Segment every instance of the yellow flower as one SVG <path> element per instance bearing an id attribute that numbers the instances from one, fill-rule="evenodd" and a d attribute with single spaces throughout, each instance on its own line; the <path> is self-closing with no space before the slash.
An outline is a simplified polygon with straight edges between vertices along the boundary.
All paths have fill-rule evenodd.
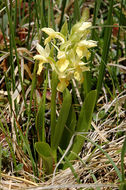
<path id="1" fill-rule="evenodd" d="M 59 59 L 66 58 L 65 52 L 64 51 L 60 51 L 58 48 L 58 53 L 57 58 Z"/>
<path id="2" fill-rule="evenodd" d="M 74 74 L 74 78 L 78 81 L 81 82 L 83 81 L 83 72 L 91 70 L 90 69 L 90 68 L 86 66 L 84 66 L 88 64 L 83 62 L 77 58 L 77 61 Z"/>
<path id="3" fill-rule="evenodd" d="M 79 57 L 79 58 L 83 58 L 84 56 L 88 59 L 90 57 L 90 53 L 88 49 L 88 48 L 95 47 L 97 46 L 97 42 L 96 41 L 88 40 L 83 40 L 79 42 L 76 49 L 76 52 Z"/>
<path id="4" fill-rule="evenodd" d="M 50 36 L 46 38 L 45 41 L 45 45 L 51 41 L 51 40 L 55 38 L 59 39 L 63 44 L 65 41 L 65 37 L 59 32 L 55 32 L 52 28 L 48 28 L 44 27 L 46 28 L 42 28 L 42 32 L 43 31 Z"/>
<path id="5" fill-rule="evenodd" d="M 90 56 L 90 54 L 89 50 L 85 47 L 80 47 L 82 46 L 78 47 L 77 47 L 76 51 L 77 55 L 81 58 L 86 57 L 88 60 Z"/>
<path id="6" fill-rule="evenodd" d="M 60 32 L 56 32 L 51 28 L 43 28 L 42 31 L 46 33 L 48 36 L 45 40 L 45 45 L 46 45 L 45 49 L 41 46 L 38 43 L 36 48 L 39 53 L 39 55 L 34 56 L 34 59 L 39 60 L 39 65 L 38 72 L 36 73 L 40 74 L 43 68 L 43 64 L 46 63 L 50 63 L 52 70 L 56 70 L 55 71 L 58 76 L 59 82 L 57 88 L 57 90 L 63 92 L 65 88 L 69 85 L 70 80 L 74 78 L 75 79 L 80 82 L 84 81 L 83 80 L 83 72 L 91 70 L 85 65 L 88 63 L 84 63 L 81 59 L 84 57 L 88 58 L 90 57 L 90 53 L 89 48 L 97 46 L 97 42 L 90 40 L 86 40 L 88 35 L 90 31 L 90 27 L 92 26 L 91 22 L 84 22 L 81 18 L 80 22 L 76 23 L 72 28 L 70 34 L 67 35 L 68 31 L 66 25 L 64 25 Z M 52 40 L 54 40 L 54 45 L 52 41 L 51 43 L 51 47 L 53 44 L 53 48 L 51 50 L 51 54 L 50 51 L 49 45 L 48 43 Z M 55 48 L 57 51 L 57 58 L 53 56 L 55 55 L 53 49 Z M 61 42 L 60 44 L 55 40 L 53 39 L 57 39 Z M 56 59 L 57 61 L 54 60 Z"/>
<path id="7" fill-rule="evenodd" d="M 68 68 L 69 62 L 67 59 L 61 59 L 57 61 L 56 64 L 57 67 L 60 72 L 63 72 Z"/>
<path id="8" fill-rule="evenodd" d="M 57 90 L 61 92 L 65 91 L 64 90 L 69 84 L 68 80 L 65 78 L 59 78 L 60 82 L 58 83 Z"/>
<path id="9" fill-rule="evenodd" d="M 82 83 L 83 77 L 82 71 L 83 70 L 79 69 L 75 72 L 74 73 L 74 77 L 76 80 L 80 82 L 81 81 Z"/>
<path id="10" fill-rule="evenodd" d="M 69 64 L 69 60 L 67 59 L 66 58 L 65 52 L 61 51 L 59 51 L 57 57 L 59 60 L 56 62 L 56 66 L 60 73 L 61 72 L 62 73 L 63 72 L 68 68 Z"/>
<path id="11" fill-rule="evenodd" d="M 48 43 L 45 48 L 45 50 L 41 45 L 37 44 L 36 48 L 39 54 L 40 55 L 36 55 L 33 57 L 35 60 L 39 60 L 39 62 L 37 74 L 40 74 L 44 67 L 43 66 L 44 63 L 49 63 L 50 62 L 48 58 L 50 53 L 50 49 Z"/>
<path id="12" fill-rule="evenodd" d="M 82 61 L 81 60 L 77 54 L 76 55 L 72 49 L 69 53 L 69 58 L 71 63 L 70 64 L 70 68 L 67 70 L 71 70 L 71 72 L 73 76 L 77 81 L 82 82 L 83 78 L 83 74 L 81 74 L 85 71 L 89 71 L 90 70 L 89 67 L 85 66 L 88 64 L 86 63 L 85 63 Z"/>
<path id="13" fill-rule="evenodd" d="M 90 71 L 89 67 L 83 66 L 84 67 L 80 67 L 78 66 L 75 71 L 74 73 L 74 77 L 78 82 L 82 82 L 83 80 L 83 72 L 88 71 Z"/>
<path id="14" fill-rule="evenodd" d="M 96 47 L 97 46 L 97 42 L 92 40 L 83 40 L 79 42 L 78 45 L 82 46 L 86 46 L 87 48 Z"/>

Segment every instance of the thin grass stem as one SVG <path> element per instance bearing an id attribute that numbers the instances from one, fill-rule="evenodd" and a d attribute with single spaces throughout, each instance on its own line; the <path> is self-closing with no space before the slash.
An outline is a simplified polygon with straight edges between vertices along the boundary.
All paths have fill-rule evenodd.
<path id="1" fill-rule="evenodd" d="M 109 49 L 110 45 L 111 33 L 112 32 L 111 28 L 107 28 L 105 29 L 104 40 L 103 50 L 102 52 L 101 61 L 99 69 L 99 75 L 97 83 L 97 99 L 98 99 L 101 89 L 102 85 L 105 72 L 105 69 L 107 64 Z M 114 1 L 112 0 L 110 1 L 110 5 L 107 19 L 107 25 L 111 25 L 112 23 L 112 19 L 113 5 Z"/>
<path id="2" fill-rule="evenodd" d="M 19 61 L 17 50 L 16 45 L 14 33 L 12 21 L 10 13 L 8 7 L 7 0 L 5 0 L 6 8 L 9 21 L 11 36 L 12 34 L 12 40 L 15 52 L 15 54 L 17 62 L 19 74 L 19 78 L 21 83 L 22 91 L 22 93 L 25 105 L 26 110 L 27 112 L 27 106 L 25 97 L 25 93 L 22 79 L 20 66 Z"/>
<path id="3" fill-rule="evenodd" d="M 60 32 L 63 22 L 63 20 L 65 8 L 67 1 L 68 0 L 62 0 L 62 9 L 60 21 L 59 26 L 59 30 Z"/>

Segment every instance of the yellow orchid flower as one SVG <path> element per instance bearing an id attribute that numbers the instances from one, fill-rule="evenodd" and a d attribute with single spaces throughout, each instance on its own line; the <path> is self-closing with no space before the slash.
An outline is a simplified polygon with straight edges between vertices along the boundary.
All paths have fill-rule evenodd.
<path id="1" fill-rule="evenodd" d="M 69 62 L 67 59 L 61 59 L 57 61 L 56 64 L 57 67 L 60 72 L 63 72 L 68 68 Z"/>
<path id="2" fill-rule="evenodd" d="M 96 47 L 97 45 L 98 44 L 94 41 L 90 40 L 83 40 L 79 42 L 76 49 L 76 52 L 79 57 L 79 58 L 83 58 L 84 56 L 88 59 L 90 57 L 90 53 L 88 49 L 92 47 Z"/>
<path id="3" fill-rule="evenodd" d="M 79 42 L 78 45 L 81 46 L 86 46 L 87 48 L 96 47 L 97 46 L 97 42 L 92 40 L 83 40 Z"/>
<path id="4" fill-rule="evenodd" d="M 60 59 L 66 58 L 66 55 L 64 51 L 60 51 L 58 48 L 58 53 L 57 58 Z"/>
<path id="5" fill-rule="evenodd" d="M 64 90 L 69 84 L 68 80 L 65 78 L 59 78 L 60 82 L 58 83 L 57 90 L 61 92 L 65 91 Z"/>
<path id="6" fill-rule="evenodd" d="M 58 56 L 57 54 L 58 61 L 56 62 L 56 66 L 59 71 L 59 72 L 63 72 L 68 68 L 69 64 L 69 60 L 67 59 L 66 58 L 65 52 L 63 51 L 58 51 Z"/>
<path id="7" fill-rule="evenodd" d="M 50 62 L 48 58 L 50 53 L 50 49 L 48 43 L 45 48 L 45 50 L 41 45 L 37 44 L 36 48 L 39 54 L 34 56 L 34 58 L 33 56 L 34 60 L 39 60 L 39 62 L 37 74 L 40 75 L 40 74 L 44 67 L 43 66 L 44 63 L 49 63 Z"/>
<path id="8" fill-rule="evenodd" d="M 82 71 L 83 70 L 79 69 L 78 70 L 74 72 L 74 78 L 78 81 L 80 82 L 81 81 L 82 83 L 83 77 Z"/>
<path id="9" fill-rule="evenodd" d="M 81 47 L 77 47 L 76 51 L 77 55 L 81 58 L 86 57 L 88 59 L 89 59 L 91 54 L 90 54 L 89 50 L 85 47 L 79 46 Z"/>
<path id="10" fill-rule="evenodd" d="M 55 38 L 59 39 L 63 44 L 65 42 L 65 38 L 60 32 L 56 32 L 51 28 L 46 28 L 46 27 L 41 30 L 43 31 L 50 36 L 46 38 L 45 41 L 45 45 L 51 41 L 51 40 Z"/>
<path id="11" fill-rule="evenodd" d="M 83 72 L 88 71 L 90 71 L 90 68 L 85 66 L 80 67 L 78 66 L 75 71 L 74 73 L 74 77 L 78 82 L 82 83 L 83 81 Z"/>
<path id="12" fill-rule="evenodd" d="M 38 72 L 36 73 L 40 74 L 43 68 L 43 64 L 46 63 L 50 63 L 53 71 L 54 69 L 58 76 L 59 82 L 57 88 L 58 91 L 63 92 L 65 88 L 69 85 L 70 80 L 74 78 L 76 80 L 79 82 L 83 82 L 83 72 L 88 71 L 91 69 L 85 65 L 88 63 L 84 63 L 81 59 L 84 57 L 88 58 L 90 57 L 90 53 L 89 48 L 91 48 L 97 46 L 97 42 L 91 40 L 87 40 L 88 35 L 90 31 L 90 27 L 92 26 L 91 22 L 83 22 L 81 18 L 80 22 L 76 23 L 72 28 L 70 34 L 67 35 L 68 31 L 66 26 L 65 24 L 63 28 L 60 33 L 55 31 L 51 28 L 43 28 L 42 31 L 46 33 L 48 36 L 45 40 L 45 45 L 46 45 L 45 49 L 41 46 L 38 43 L 36 48 L 39 54 L 35 56 L 34 55 L 34 59 L 39 60 Z M 56 39 L 57 39 L 61 41 L 59 45 L 56 40 L 55 43 L 51 42 L 51 47 L 53 44 L 53 47 L 50 54 L 49 41 Z M 53 51 L 54 47 L 57 51 L 57 57 L 58 58 L 54 57 Z"/>
<path id="13" fill-rule="evenodd" d="M 83 80 L 83 72 L 91 70 L 90 69 L 90 68 L 84 65 L 87 65 L 87 63 L 84 63 L 84 62 L 80 60 L 80 59 L 76 54 L 75 61 L 74 73 L 74 77 L 77 81 L 82 82 Z"/>

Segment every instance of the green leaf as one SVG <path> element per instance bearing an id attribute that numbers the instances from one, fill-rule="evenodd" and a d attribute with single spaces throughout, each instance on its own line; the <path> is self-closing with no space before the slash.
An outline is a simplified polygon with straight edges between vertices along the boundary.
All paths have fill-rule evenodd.
<path id="1" fill-rule="evenodd" d="M 96 19 L 97 19 L 98 13 L 100 9 L 101 3 L 102 1 L 101 0 L 97 0 L 95 1 L 94 14 L 93 15 L 95 16 L 93 17 L 93 26 L 95 26 L 96 23 Z M 93 32 L 92 32 L 92 35 L 93 35 Z M 94 36 L 92 36 L 93 38 Z M 94 30 L 93 30 L 94 31 Z"/>
<path id="2" fill-rule="evenodd" d="M 119 190 L 126 190 L 126 181 L 120 185 Z"/>
<path id="3" fill-rule="evenodd" d="M 55 129 L 54 138 L 51 140 L 53 140 L 52 145 L 52 149 L 57 149 L 61 140 L 63 133 L 64 129 L 68 116 L 71 104 L 72 99 L 71 96 L 71 95 L 68 89 L 67 88 L 64 92 L 63 97 L 63 102 L 59 115 L 57 123 Z"/>
<path id="4" fill-rule="evenodd" d="M 74 8 L 75 6 L 74 11 L 74 22 L 81 20 L 80 19 L 80 9 L 78 0 L 74 0 Z"/>
<path id="5" fill-rule="evenodd" d="M 76 132 L 87 132 L 89 129 L 91 125 L 92 116 L 96 100 L 97 91 L 95 90 L 93 90 L 89 92 L 85 100 L 81 109 L 80 115 L 79 118 L 77 125 Z M 84 141 L 84 137 L 82 136 L 76 136 L 74 141 L 73 143 L 72 152 L 75 152 L 77 154 L 81 151 Z M 76 156 L 71 153 L 70 153 L 68 157 L 69 160 L 72 160 L 76 158 Z"/>
<path id="6" fill-rule="evenodd" d="M 80 20 L 82 23 L 82 21 L 85 22 L 89 19 L 89 8 L 85 8 L 82 13 L 82 16 Z"/>
<path id="7" fill-rule="evenodd" d="M 71 138 L 75 131 L 76 121 L 76 114 L 74 109 L 73 106 L 71 106 L 68 117 L 66 124 L 66 128 L 65 126 L 62 137 L 60 144 L 60 148 L 65 150 L 67 147 Z"/>
<path id="8" fill-rule="evenodd" d="M 77 132 L 84 131 L 86 132 L 86 130 L 87 132 L 90 126 L 93 112 L 95 104 L 95 103 L 97 92 L 96 90 L 91 90 L 93 91 L 90 91 L 85 99 L 85 100 L 81 109 L 81 110 L 77 126 L 76 130 Z"/>
<path id="9" fill-rule="evenodd" d="M 44 83 L 44 87 L 43 96 L 40 102 L 39 107 L 36 118 L 36 127 L 38 135 L 38 139 L 41 141 L 45 141 L 45 111 L 46 97 L 47 83 L 48 79 L 47 74 L 46 72 L 46 78 Z"/>
<path id="10" fill-rule="evenodd" d="M 48 144 L 44 142 L 36 142 L 35 145 L 36 150 L 40 156 L 41 158 L 42 156 L 43 162 L 43 169 L 44 169 L 46 174 L 51 174 L 53 171 L 53 167 L 54 159 L 52 155 L 53 153 L 52 154 L 52 150 L 49 145 L 50 144 Z"/>
<path id="11" fill-rule="evenodd" d="M 67 37 L 68 33 L 68 26 L 67 21 L 66 19 L 62 27 L 60 32 L 66 37 Z"/>
<path id="12" fill-rule="evenodd" d="M 45 141 L 45 134 L 44 121 L 45 107 L 43 103 L 43 99 L 41 99 L 41 100 L 38 111 L 36 116 L 35 127 L 36 125 L 38 140 L 41 141 Z"/>
<path id="13" fill-rule="evenodd" d="M 25 164 L 21 163 L 19 164 L 15 167 L 15 171 L 18 172 L 22 170 L 24 165 Z"/>
<path id="14" fill-rule="evenodd" d="M 44 110 L 43 101 L 41 100 L 37 114 L 36 119 L 35 125 L 36 125 L 38 140 L 40 141 L 44 141 L 45 137 L 45 128 L 43 127 L 44 117 Z"/>

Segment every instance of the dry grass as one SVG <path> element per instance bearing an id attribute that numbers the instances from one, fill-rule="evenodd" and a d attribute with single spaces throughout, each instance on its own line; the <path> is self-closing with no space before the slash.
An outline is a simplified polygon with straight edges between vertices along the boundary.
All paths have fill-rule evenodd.
<path id="1" fill-rule="evenodd" d="M 27 189 L 32 190 L 32 189 L 36 190 L 43 189 L 78 189 L 81 187 L 84 189 L 92 187 L 92 188 L 96 189 L 99 187 L 104 190 L 111 189 L 110 187 L 115 190 L 118 189 L 118 185 L 117 185 L 119 181 L 116 173 L 113 167 L 109 161 L 106 157 L 100 150 L 95 148 L 90 142 L 85 142 L 82 152 L 80 153 L 81 161 L 76 161 L 72 164 L 75 170 L 81 183 L 78 185 L 74 176 L 69 168 L 63 171 L 59 171 L 54 177 L 50 176 L 48 180 L 43 182 L 38 179 L 38 183 L 34 183 L 34 177 L 31 175 L 32 171 L 29 173 L 24 170 L 20 171 L 20 177 L 16 177 L 14 174 L 10 172 L 1 174 L 1 186 L 0 184 L 1 189 Z M 111 109 L 109 113 L 107 118 L 103 120 L 96 118 L 96 122 L 92 122 L 93 129 L 88 133 L 87 137 L 101 146 L 103 150 L 107 152 L 112 159 L 116 164 L 119 169 L 121 169 L 121 150 L 125 135 L 126 125 L 125 111 L 122 107 L 125 101 L 126 91 L 123 91 L 123 93 L 119 94 L 112 102 L 104 103 L 102 107 L 101 106 L 98 113 L 97 111 L 97 117 L 102 110 L 105 110 L 107 112 Z M 21 155 L 21 150 L 15 149 L 19 159 L 23 158 L 22 159 L 26 166 L 30 168 L 30 162 L 31 161 L 27 160 L 27 156 Z M 103 101 L 105 101 L 105 95 L 99 99 L 99 105 Z M 93 178 L 94 175 L 97 180 L 95 182 Z M 126 164 L 126 157 L 123 162 Z M 51 183 L 53 178 L 53 184 Z M 121 131 L 121 136 L 120 134 Z M 1 141 L 4 142 L 6 141 Z"/>

